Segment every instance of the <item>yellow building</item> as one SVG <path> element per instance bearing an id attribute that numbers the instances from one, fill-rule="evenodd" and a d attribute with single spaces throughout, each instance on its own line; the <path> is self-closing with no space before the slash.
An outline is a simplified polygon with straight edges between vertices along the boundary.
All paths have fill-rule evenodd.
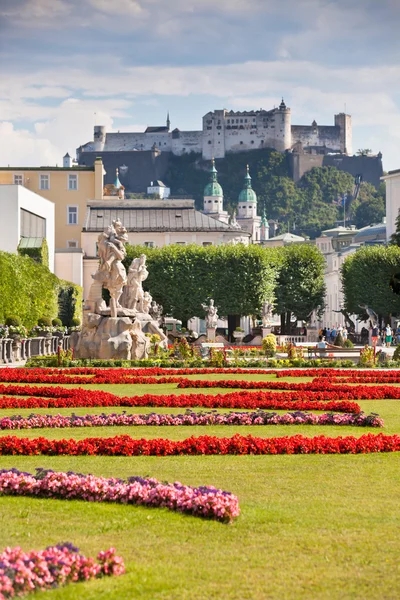
<path id="1" fill-rule="evenodd" d="M 81 248 L 81 234 L 86 215 L 86 207 L 88 200 L 103 200 L 103 177 L 105 173 L 101 159 L 96 159 L 94 166 L 89 167 L 73 165 L 68 153 L 63 160 L 63 167 L 0 167 L 0 184 L 12 184 L 21 185 L 33 192 L 55 203 L 55 244 L 56 252 Z"/>

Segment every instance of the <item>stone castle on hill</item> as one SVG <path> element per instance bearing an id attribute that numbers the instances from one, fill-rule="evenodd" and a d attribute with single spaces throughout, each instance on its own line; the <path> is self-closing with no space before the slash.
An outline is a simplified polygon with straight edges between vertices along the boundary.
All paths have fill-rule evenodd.
<path id="1" fill-rule="evenodd" d="M 227 153 L 249 151 L 256 149 L 271 148 L 281 152 L 300 148 L 304 153 L 317 154 L 340 153 L 346 155 L 352 155 L 352 133 L 351 116 L 343 113 L 334 116 L 334 125 L 319 125 L 314 121 L 309 125 L 291 125 L 291 111 L 282 99 L 279 107 L 268 110 L 233 112 L 225 109 L 209 112 L 203 118 L 202 131 L 182 131 L 175 127 L 171 132 L 169 114 L 165 126 L 150 126 L 143 132 L 107 133 L 105 126 L 94 126 L 94 140 L 77 148 L 77 159 L 80 164 L 85 163 L 85 155 L 89 158 L 90 153 L 148 151 L 170 152 L 178 156 L 192 152 L 202 154 L 202 159 L 224 158 Z"/>

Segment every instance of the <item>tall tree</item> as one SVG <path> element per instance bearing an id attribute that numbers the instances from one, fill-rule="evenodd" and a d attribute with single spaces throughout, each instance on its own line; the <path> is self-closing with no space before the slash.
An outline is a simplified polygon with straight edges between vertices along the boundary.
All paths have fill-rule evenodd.
<path id="1" fill-rule="evenodd" d="M 367 305 L 383 318 L 387 319 L 391 315 L 400 315 L 400 297 L 394 293 L 391 286 L 394 278 L 398 280 L 400 271 L 400 248 L 393 246 L 373 246 L 371 247 L 364 247 L 349 256 L 344 262 L 341 269 L 344 297 L 344 309 L 350 314 L 356 314 L 362 319 L 366 319 L 367 315 L 361 305 Z"/>
<path id="2" fill-rule="evenodd" d="M 316 246 L 307 244 L 294 244 L 280 249 L 280 262 L 278 266 L 278 273 L 277 286 L 275 291 L 276 299 L 275 312 L 281 315 L 281 333 L 289 333 L 292 314 L 299 320 L 307 320 L 314 310 L 321 312 L 324 307 L 325 288 L 324 277 L 325 259 Z"/>
<path id="3" fill-rule="evenodd" d="M 275 249 L 264 249 L 255 245 L 247 247 L 240 244 L 203 247 L 197 245 L 183 246 L 173 245 L 155 249 L 141 246 L 128 246 L 125 264 L 127 268 L 134 257 L 146 253 L 149 270 L 149 277 L 144 283 L 145 289 L 149 290 L 156 301 L 162 304 L 165 312 L 185 322 L 195 316 L 204 317 L 204 311 L 201 306 L 208 298 L 213 298 L 221 316 L 236 315 L 236 319 L 242 315 L 247 315 L 259 313 L 265 300 L 272 302 L 275 284 Z"/>

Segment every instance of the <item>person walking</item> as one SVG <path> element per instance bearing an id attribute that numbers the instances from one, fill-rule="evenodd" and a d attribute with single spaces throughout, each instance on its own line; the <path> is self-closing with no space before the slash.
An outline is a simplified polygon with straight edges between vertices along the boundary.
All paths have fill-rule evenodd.
<path id="1" fill-rule="evenodd" d="M 335 340 L 337 333 L 335 326 L 335 324 L 332 328 L 331 333 L 331 343 L 334 344 L 335 342 Z"/>
<path id="2" fill-rule="evenodd" d="M 400 345 L 400 322 L 399 322 L 396 329 L 396 341 L 397 345 Z"/>
<path id="3" fill-rule="evenodd" d="M 389 324 L 386 325 L 385 334 L 385 340 L 386 346 L 388 349 L 391 345 L 392 341 L 392 330 Z"/>

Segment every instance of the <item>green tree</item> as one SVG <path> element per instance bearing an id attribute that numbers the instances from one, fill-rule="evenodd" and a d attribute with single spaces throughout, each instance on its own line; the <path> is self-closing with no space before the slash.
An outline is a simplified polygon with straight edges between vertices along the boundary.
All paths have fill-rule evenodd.
<path id="1" fill-rule="evenodd" d="M 181 320 L 185 323 L 193 316 L 204 317 L 204 311 L 201 305 L 210 298 L 213 298 L 221 316 L 235 315 L 231 327 L 239 316 L 259 313 L 264 300 L 272 302 L 275 283 L 275 257 L 276 253 L 274 249 L 265 249 L 255 245 L 247 247 L 240 244 L 203 247 L 196 245 L 185 246 L 173 245 L 160 248 L 148 248 L 141 246 L 128 246 L 125 264 L 127 268 L 134 257 L 146 253 L 149 272 L 148 278 L 144 283 L 145 289 L 149 290 L 155 300 L 163 305 L 165 313 Z"/>
<path id="2" fill-rule="evenodd" d="M 373 246 L 371 247 L 363 247 L 345 260 L 341 268 L 344 296 L 344 310 L 351 314 L 356 314 L 360 318 L 366 320 L 367 315 L 360 305 L 366 305 L 371 308 L 381 317 L 387 318 L 391 315 L 398 315 L 400 311 L 400 299 L 393 291 L 391 286 L 393 278 L 397 278 L 400 271 L 400 249 L 396 246 Z"/>
<path id="3" fill-rule="evenodd" d="M 294 244 L 279 249 L 280 259 L 278 263 L 278 273 L 277 286 L 275 291 L 276 299 L 275 312 L 281 315 L 281 333 L 289 333 L 292 314 L 299 320 L 307 320 L 314 310 L 322 311 L 324 307 L 325 288 L 324 277 L 325 259 L 316 246 L 307 244 Z"/>
<path id="4" fill-rule="evenodd" d="M 382 197 L 378 196 L 379 197 L 372 197 L 358 205 L 355 211 L 354 217 L 354 221 L 357 228 L 361 228 L 370 225 L 380 223 L 385 215 L 385 206 L 384 201 Z"/>
<path id="5" fill-rule="evenodd" d="M 395 222 L 396 226 L 395 231 L 392 235 L 390 240 L 390 244 L 393 245 L 400 246 L 400 210 L 399 213 L 397 217 Z"/>

